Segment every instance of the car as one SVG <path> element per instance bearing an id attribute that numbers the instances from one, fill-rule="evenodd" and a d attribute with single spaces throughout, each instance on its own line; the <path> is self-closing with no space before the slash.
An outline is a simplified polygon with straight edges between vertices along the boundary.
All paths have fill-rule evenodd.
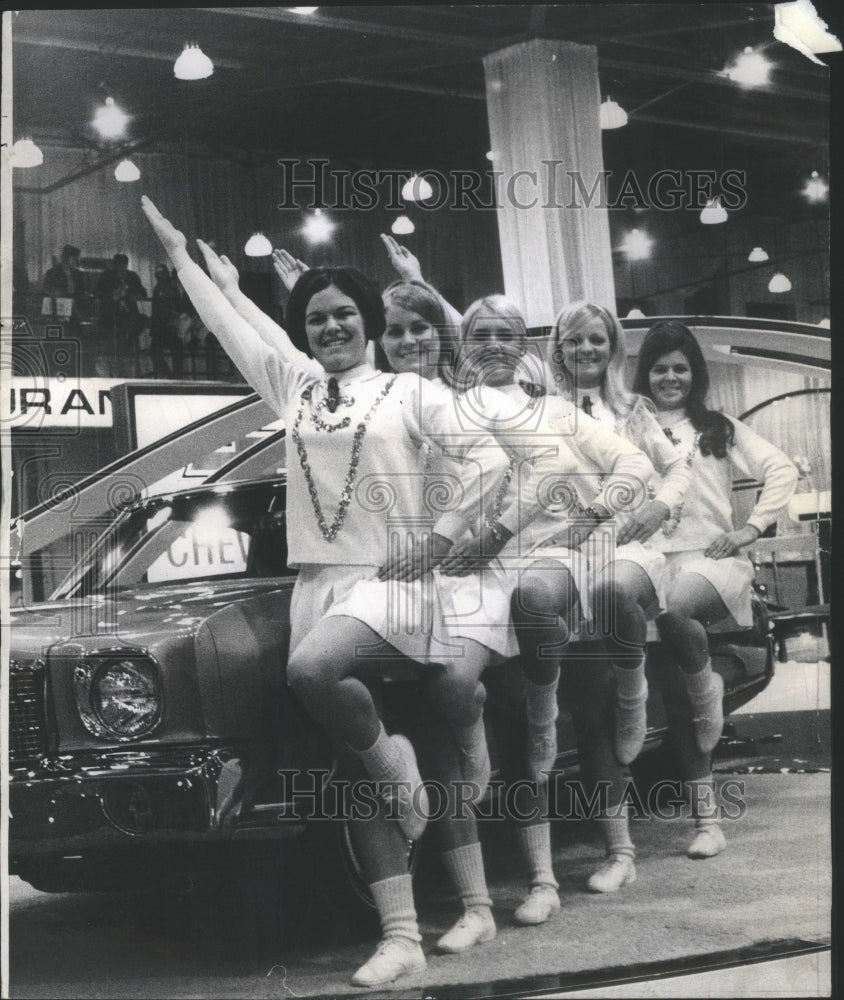
<path id="1" fill-rule="evenodd" d="M 362 880 L 344 824 L 319 822 L 329 814 L 339 766 L 331 739 L 305 713 L 286 684 L 290 598 L 296 575 L 286 564 L 285 476 L 266 473 L 283 465 L 284 431 L 276 428 L 261 435 L 197 485 L 146 496 L 126 504 L 48 597 L 13 610 L 10 673 L 9 870 L 39 889 L 54 892 L 114 888 L 155 873 L 172 875 L 199 853 L 219 846 L 314 833 L 320 843 L 335 843 L 353 883 Z M 739 629 L 729 622 L 709 634 L 713 664 L 725 679 L 725 713 L 733 711 L 767 686 L 774 669 L 773 634 L 765 601 L 756 594 L 752 629 Z M 181 462 L 193 449 L 231 440 L 232 431 L 264 426 L 271 415 L 253 396 L 196 422 L 161 448 Z M 417 673 L 410 663 L 389 664 L 380 693 L 385 717 L 399 726 L 413 708 Z M 76 513 L 91 525 L 107 506 L 101 484 L 118 473 L 110 468 L 76 489 Z M 491 684 L 490 718 L 512 716 L 518 664 L 498 666 L 498 683 Z M 42 542 L 61 533 L 61 503 L 26 515 L 24 537 Z M 578 767 L 571 718 L 560 712 L 557 765 L 564 773 Z M 649 707 L 649 743 L 659 742 L 666 732 L 661 700 L 653 694 Z M 156 449 L 128 455 L 121 468 L 137 471 Z M 506 740 L 497 739 L 499 755 L 507 752 Z M 167 464 L 159 456 L 156 476 Z"/>

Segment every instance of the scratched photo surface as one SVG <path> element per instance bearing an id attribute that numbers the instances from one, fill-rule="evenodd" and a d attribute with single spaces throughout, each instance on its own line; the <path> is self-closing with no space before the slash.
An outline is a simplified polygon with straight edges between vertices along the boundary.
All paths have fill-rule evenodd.
<path id="1" fill-rule="evenodd" d="M 831 518 L 830 85 L 840 73 L 841 5 L 803 0 L 782 4 L 359 5 L 6 11 L 2 16 L 2 404 L 3 832 L 2 997 L 825 996 L 831 991 L 830 698 L 829 606 Z"/>

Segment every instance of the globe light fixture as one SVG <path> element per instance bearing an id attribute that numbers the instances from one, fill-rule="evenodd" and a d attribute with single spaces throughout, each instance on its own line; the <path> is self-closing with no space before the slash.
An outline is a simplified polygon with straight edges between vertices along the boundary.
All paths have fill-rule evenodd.
<path id="1" fill-rule="evenodd" d="M 92 124 L 104 139 L 118 139 L 125 135 L 130 116 L 117 105 L 112 97 L 107 97 L 104 104 L 96 110 Z"/>
<path id="2" fill-rule="evenodd" d="M 117 181 L 130 183 L 139 180 L 141 176 L 139 168 L 129 159 L 123 159 L 117 166 L 114 172 L 114 176 Z"/>
<path id="3" fill-rule="evenodd" d="M 755 52 L 749 45 L 724 71 L 724 75 L 732 81 L 747 89 L 765 86 L 769 81 L 772 64 L 760 53 Z"/>
<path id="4" fill-rule="evenodd" d="M 330 239 L 335 226 L 323 212 L 318 207 L 314 212 L 307 220 L 302 229 L 302 233 L 310 243 L 315 244 L 326 242 Z"/>
<path id="5" fill-rule="evenodd" d="M 700 215 L 700 220 L 703 225 L 719 224 L 727 221 L 728 216 L 726 211 L 720 203 L 720 199 L 718 197 L 708 200 Z"/>
<path id="6" fill-rule="evenodd" d="M 406 215 L 399 215 L 393 222 L 391 226 L 392 233 L 396 235 L 407 235 L 412 234 L 415 230 L 415 225 Z"/>
<path id="7" fill-rule="evenodd" d="M 601 129 L 607 130 L 620 128 L 626 125 L 628 121 L 628 114 L 617 103 L 609 98 L 608 98 L 600 105 L 599 118 Z"/>
<path id="8" fill-rule="evenodd" d="M 15 142 L 12 148 L 10 159 L 10 165 L 15 168 L 29 168 L 38 166 L 43 163 L 43 154 L 39 147 L 33 142 L 31 138 L 24 138 Z"/>
<path id="9" fill-rule="evenodd" d="M 760 263 L 769 260 L 769 256 L 763 248 L 759 247 L 754 247 L 748 256 L 748 261 L 756 263 Z"/>
<path id="10" fill-rule="evenodd" d="M 828 186 L 824 180 L 819 176 L 818 171 L 813 170 L 810 178 L 806 183 L 803 189 L 803 193 L 809 202 L 816 203 L 826 200 L 828 195 Z"/>
<path id="11" fill-rule="evenodd" d="M 412 202 L 425 201 L 433 196 L 433 190 L 429 182 L 424 178 L 414 174 L 405 183 L 402 188 L 401 195 L 404 200 Z"/>
<path id="12" fill-rule="evenodd" d="M 248 257 L 262 257 L 272 255 L 272 245 L 268 239 L 260 232 L 254 232 L 245 245 L 244 252 Z"/>
<path id="13" fill-rule="evenodd" d="M 213 74 L 214 68 L 212 61 L 201 49 L 198 45 L 186 43 L 182 52 L 176 61 L 173 68 L 175 77 L 181 80 L 194 80 L 205 79 Z"/>
<path id="14" fill-rule="evenodd" d="M 645 318 L 645 314 L 637 307 L 633 307 L 627 314 L 626 318 L 637 319 L 641 318 Z"/>
<path id="15" fill-rule="evenodd" d="M 649 236 L 638 229 L 633 229 L 628 234 L 620 248 L 630 261 L 650 258 L 651 254 L 653 241 Z"/>
<path id="16" fill-rule="evenodd" d="M 777 272 L 771 279 L 768 285 L 769 292 L 776 294 L 788 292 L 792 289 L 792 284 L 788 277 L 781 272 Z"/>

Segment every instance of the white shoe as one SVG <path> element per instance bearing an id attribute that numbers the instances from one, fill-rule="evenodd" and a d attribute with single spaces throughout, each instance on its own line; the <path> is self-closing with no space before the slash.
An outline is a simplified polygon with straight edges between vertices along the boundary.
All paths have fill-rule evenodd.
<path id="1" fill-rule="evenodd" d="M 616 700 L 615 713 L 615 751 L 616 757 L 620 764 L 627 765 L 633 762 L 641 751 L 645 739 L 647 728 L 647 716 L 646 712 L 647 692 L 647 686 L 644 692 L 640 697 L 633 699 Z"/>
<path id="2" fill-rule="evenodd" d="M 494 939 L 496 935 L 496 926 L 490 908 L 485 906 L 473 906 L 468 908 L 454 926 L 437 941 L 437 949 L 442 952 L 449 953 L 457 953 L 465 951 L 474 946 Z"/>
<path id="3" fill-rule="evenodd" d="M 635 881 L 637 876 L 633 857 L 626 854 L 610 854 L 599 868 L 592 874 L 587 883 L 587 887 L 591 892 L 600 893 L 612 893 L 617 891 L 622 887 Z"/>
<path id="4" fill-rule="evenodd" d="M 711 753 L 717 745 L 722 735 L 724 721 L 723 716 L 723 704 L 724 684 L 723 679 L 719 673 L 713 671 L 711 688 L 704 701 L 694 707 L 692 721 L 696 742 L 699 750 L 703 753 Z"/>
<path id="5" fill-rule="evenodd" d="M 535 726 L 529 722 L 527 737 L 526 762 L 529 773 L 532 779 L 538 782 L 546 782 L 548 778 L 548 773 L 554 766 L 557 754 L 557 745 L 556 722 L 551 722 L 541 726 Z"/>
<path id="6" fill-rule="evenodd" d="M 406 974 L 422 971 L 426 966 L 425 956 L 418 942 L 404 937 L 387 937 L 381 941 L 372 957 L 353 974 L 351 981 L 352 986 L 365 987 L 374 987 L 389 983 Z"/>
<path id="7" fill-rule="evenodd" d="M 723 851 L 726 847 L 726 841 L 722 830 L 719 824 L 715 822 L 707 822 L 697 827 L 696 835 L 687 850 L 687 856 L 693 859 L 702 859 L 714 857 Z"/>
<path id="8" fill-rule="evenodd" d="M 512 915 L 517 924 L 529 926 L 541 924 L 547 921 L 551 914 L 560 910 L 561 905 L 557 891 L 553 886 L 546 884 L 539 884 L 532 887 L 529 894 Z"/>
<path id="9" fill-rule="evenodd" d="M 419 840 L 426 827 L 430 810 L 428 796 L 423 784 L 412 745 L 406 737 L 397 734 L 390 737 L 404 759 L 404 778 L 398 781 L 385 783 L 382 798 L 389 812 L 393 807 L 394 799 L 397 804 L 397 818 L 401 828 L 408 840 Z"/>

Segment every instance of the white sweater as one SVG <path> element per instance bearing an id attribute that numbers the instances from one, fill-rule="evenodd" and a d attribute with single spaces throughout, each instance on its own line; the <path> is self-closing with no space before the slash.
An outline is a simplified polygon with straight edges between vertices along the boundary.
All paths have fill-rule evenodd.
<path id="1" fill-rule="evenodd" d="M 701 455 L 695 431 L 688 417 L 676 423 L 672 412 L 663 412 L 657 415 L 662 427 L 670 426 L 671 433 L 679 442 L 679 449 L 690 468 L 693 484 L 684 501 L 676 530 L 667 536 L 660 532 L 653 536 L 654 543 L 664 552 L 688 551 L 703 549 L 722 534 L 734 530 L 731 501 L 733 480 L 737 478 L 753 478 L 763 483 L 763 489 L 747 521 L 761 533 L 774 522 L 794 491 L 798 477 L 797 469 L 784 453 L 734 418 L 728 417 L 734 429 L 734 444 L 728 447 L 726 459 Z"/>
<path id="2" fill-rule="evenodd" d="M 291 439 L 288 449 L 287 528 L 290 564 L 380 565 L 386 559 L 388 536 L 397 530 L 418 531 L 424 526 L 454 541 L 476 520 L 478 496 L 489 492 L 488 478 L 498 483 L 507 469 L 507 459 L 490 433 L 476 427 L 468 434 L 456 419 L 452 393 L 409 374 L 394 376 L 381 373 L 366 364 L 337 375 L 342 401 L 333 415 L 323 406 L 327 397 L 326 378 L 318 376 L 313 366 L 299 367 L 282 357 L 276 346 L 269 346 L 238 313 L 199 267 L 189 260 L 179 267 L 179 277 L 205 325 L 213 332 L 249 383 L 284 420 Z M 421 485 L 425 469 L 424 444 L 444 450 L 467 465 L 454 496 L 441 502 L 439 520 L 432 527 Z M 345 505 L 345 518 L 332 540 L 327 539 L 320 527 L 315 504 L 320 504 L 324 526 L 330 528 Z M 354 477 L 350 476 L 356 431 L 363 425 Z M 294 440 L 294 428 L 301 442 L 298 447 Z"/>

